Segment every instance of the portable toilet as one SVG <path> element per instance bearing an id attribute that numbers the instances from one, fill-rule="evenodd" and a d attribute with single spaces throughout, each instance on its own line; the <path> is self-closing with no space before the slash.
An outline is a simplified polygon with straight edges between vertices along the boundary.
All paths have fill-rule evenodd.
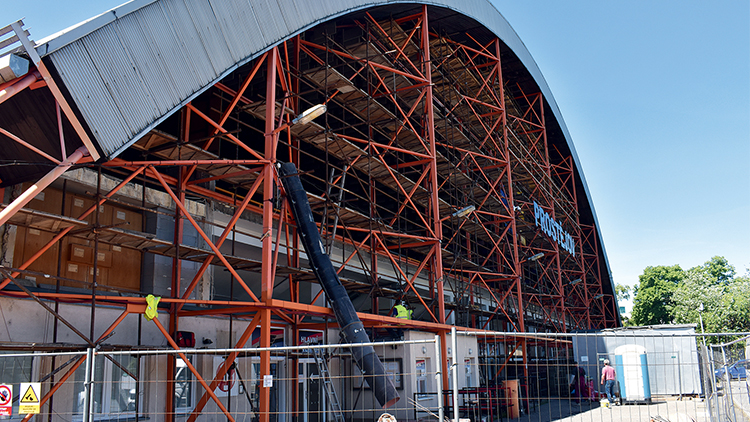
<path id="1" fill-rule="evenodd" d="M 615 365 L 616 377 L 620 387 L 621 398 L 623 401 L 640 402 L 651 402 L 651 397 L 650 384 L 649 380 L 646 349 L 642 346 L 633 344 L 619 346 L 615 350 Z"/>

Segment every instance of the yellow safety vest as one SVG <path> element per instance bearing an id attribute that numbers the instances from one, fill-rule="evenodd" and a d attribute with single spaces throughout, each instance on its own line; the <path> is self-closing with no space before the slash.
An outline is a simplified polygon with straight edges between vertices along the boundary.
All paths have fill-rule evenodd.
<path id="1" fill-rule="evenodd" d="M 397 312 L 396 318 L 411 320 L 413 311 L 409 309 L 408 309 L 404 306 L 399 304 L 394 307 Z"/>

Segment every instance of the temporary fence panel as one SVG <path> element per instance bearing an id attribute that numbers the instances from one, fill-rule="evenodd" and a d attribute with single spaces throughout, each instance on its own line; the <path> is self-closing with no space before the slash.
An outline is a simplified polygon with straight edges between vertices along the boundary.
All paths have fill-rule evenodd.
<path id="1" fill-rule="evenodd" d="M 472 422 L 569 420 L 574 421 L 745 421 L 750 405 L 746 372 L 733 369 L 744 364 L 744 341 L 736 341 L 719 346 L 703 348 L 690 359 L 650 352 L 647 369 L 652 383 L 651 401 L 620 401 L 615 388 L 615 400 L 606 404 L 599 361 L 607 358 L 614 362 L 615 354 L 608 346 L 609 334 L 595 333 L 552 334 L 486 333 L 456 333 L 441 347 L 438 336 L 413 330 L 402 333 L 405 340 L 372 343 L 402 399 L 391 408 L 383 410 L 352 360 L 348 345 L 326 344 L 327 332 L 305 332 L 300 337 L 310 344 L 289 347 L 230 349 L 137 350 L 86 350 L 69 353 L 7 353 L 0 356 L 0 384 L 13 386 L 8 420 L 21 420 L 21 383 L 42 383 L 37 395 L 42 403 L 36 421 L 163 421 L 170 415 L 184 422 L 194 413 L 200 421 L 258 421 L 264 389 L 268 389 L 270 422 L 345 422 L 376 421 L 385 411 L 402 421 L 468 420 Z M 652 345 L 661 343 L 665 352 L 684 342 L 700 343 L 699 336 L 652 333 L 647 341 Z M 661 393 L 665 378 L 670 378 L 685 390 Z M 270 352 L 270 374 L 263 374 L 260 353 Z M 214 380 L 227 359 L 234 357 L 226 375 Z M 687 390 L 683 379 L 694 377 L 701 385 Z M 211 398 L 203 386 L 214 383 Z M 174 377 L 167 377 L 169 365 L 174 365 Z M 443 363 L 450 373 L 442 373 Z"/>
<path id="2" fill-rule="evenodd" d="M 181 421 L 195 413 L 201 421 L 256 421 L 260 416 L 262 389 L 268 389 L 270 422 L 341 422 L 378 419 L 385 411 L 401 420 L 418 419 L 437 419 L 442 413 L 439 391 L 442 391 L 441 362 L 438 336 L 415 333 L 400 341 L 371 343 L 402 398 L 392 407 L 383 410 L 351 357 L 350 348 L 361 345 L 331 344 L 309 344 L 305 346 L 237 349 L 130 350 L 126 351 L 89 350 L 73 353 L 17 353 L 0 355 L 0 384 L 13 385 L 12 409 L 4 419 L 21 420 L 27 415 L 18 413 L 21 400 L 20 383 L 40 382 L 39 400 L 53 388 L 57 389 L 42 405 L 37 420 L 54 421 L 162 421 L 170 414 Z M 260 355 L 262 351 L 270 351 L 270 374 L 262 374 Z M 214 380 L 227 359 L 236 356 L 223 377 Z M 168 377 L 170 365 L 174 365 L 174 377 Z M 213 383 L 212 397 L 205 390 Z"/>
<path id="3" fill-rule="evenodd" d="M 735 340 L 702 348 L 703 363 L 703 371 L 711 381 L 708 383 L 707 398 L 713 418 L 718 421 L 745 421 L 750 420 L 750 387 L 747 376 L 749 371 L 750 362 L 747 358 L 746 351 L 746 345 L 750 336 L 745 336 Z"/>
<path id="4" fill-rule="evenodd" d="M 698 351 L 701 336 L 691 332 L 662 332 L 652 330 L 614 334 L 610 332 L 553 334 L 549 333 L 497 333 L 477 332 L 457 334 L 458 352 L 458 364 L 467 367 L 459 370 L 459 374 L 472 374 L 458 381 L 456 406 L 450 406 L 446 400 L 446 413 L 451 414 L 455 408 L 458 419 L 467 418 L 474 422 L 491 422 L 501 420 L 546 421 L 559 420 L 584 421 L 698 421 L 715 422 L 748 420 L 738 404 L 739 395 L 744 400 L 745 408 L 750 409 L 750 400 L 745 379 L 729 381 L 727 386 L 715 385 L 713 371 Z M 603 362 L 606 358 L 617 371 L 644 370 L 650 381 L 650 397 L 631 400 L 621 397 L 621 386 L 614 382 L 614 398 L 610 401 L 601 382 Z M 617 346 L 634 343 L 649 358 L 637 361 L 645 368 L 637 368 L 621 359 L 620 367 L 615 367 Z M 469 346 L 478 351 L 475 362 L 466 359 Z M 711 391 L 719 390 L 720 401 Z M 735 400 L 728 404 L 730 391 Z"/>

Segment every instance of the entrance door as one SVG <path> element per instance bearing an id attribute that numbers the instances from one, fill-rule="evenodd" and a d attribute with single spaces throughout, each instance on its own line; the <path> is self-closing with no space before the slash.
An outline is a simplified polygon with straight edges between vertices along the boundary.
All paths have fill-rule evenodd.
<path id="1" fill-rule="evenodd" d="M 279 411 L 279 403 L 283 404 L 286 398 L 285 389 L 288 385 L 284 381 L 284 369 L 280 357 L 273 357 L 270 366 L 270 371 L 273 378 L 273 383 L 269 393 L 269 411 L 270 413 L 269 418 L 270 422 L 285 422 L 285 413 Z M 250 389 L 253 407 L 257 413 L 260 408 L 260 390 L 263 380 L 260 376 L 260 363 L 258 358 L 253 357 L 252 362 L 252 373 L 249 387 Z M 258 414 L 256 413 L 256 419 Z"/>
<path id="2" fill-rule="evenodd" d="M 322 380 L 320 376 L 319 370 L 314 358 L 299 359 L 298 374 L 299 374 L 298 387 L 298 408 L 301 413 L 300 422 L 325 422 L 325 399 Z"/>

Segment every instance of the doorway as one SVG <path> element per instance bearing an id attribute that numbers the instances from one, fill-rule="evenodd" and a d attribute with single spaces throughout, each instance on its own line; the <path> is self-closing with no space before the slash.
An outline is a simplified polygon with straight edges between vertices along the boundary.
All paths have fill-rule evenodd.
<path id="1" fill-rule="evenodd" d="M 269 391 L 269 422 L 286 422 L 286 413 L 282 411 L 286 398 L 286 389 L 288 385 L 285 381 L 285 372 L 284 357 L 271 356 L 270 371 L 272 379 L 272 385 Z M 254 416 L 253 421 L 257 419 L 260 406 L 260 390 L 264 381 L 260 375 L 260 359 L 254 356 L 251 360 L 251 376 L 249 382 L 246 382 L 249 389 Z"/>
<path id="2" fill-rule="evenodd" d="M 298 408 L 300 412 L 299 422 L 325 422 L 326 419 L 325 414 L 326 404 L 323 386 L 323 381 L 315 358 L 305 358 L 299 359 L 298 368 Z"/>

